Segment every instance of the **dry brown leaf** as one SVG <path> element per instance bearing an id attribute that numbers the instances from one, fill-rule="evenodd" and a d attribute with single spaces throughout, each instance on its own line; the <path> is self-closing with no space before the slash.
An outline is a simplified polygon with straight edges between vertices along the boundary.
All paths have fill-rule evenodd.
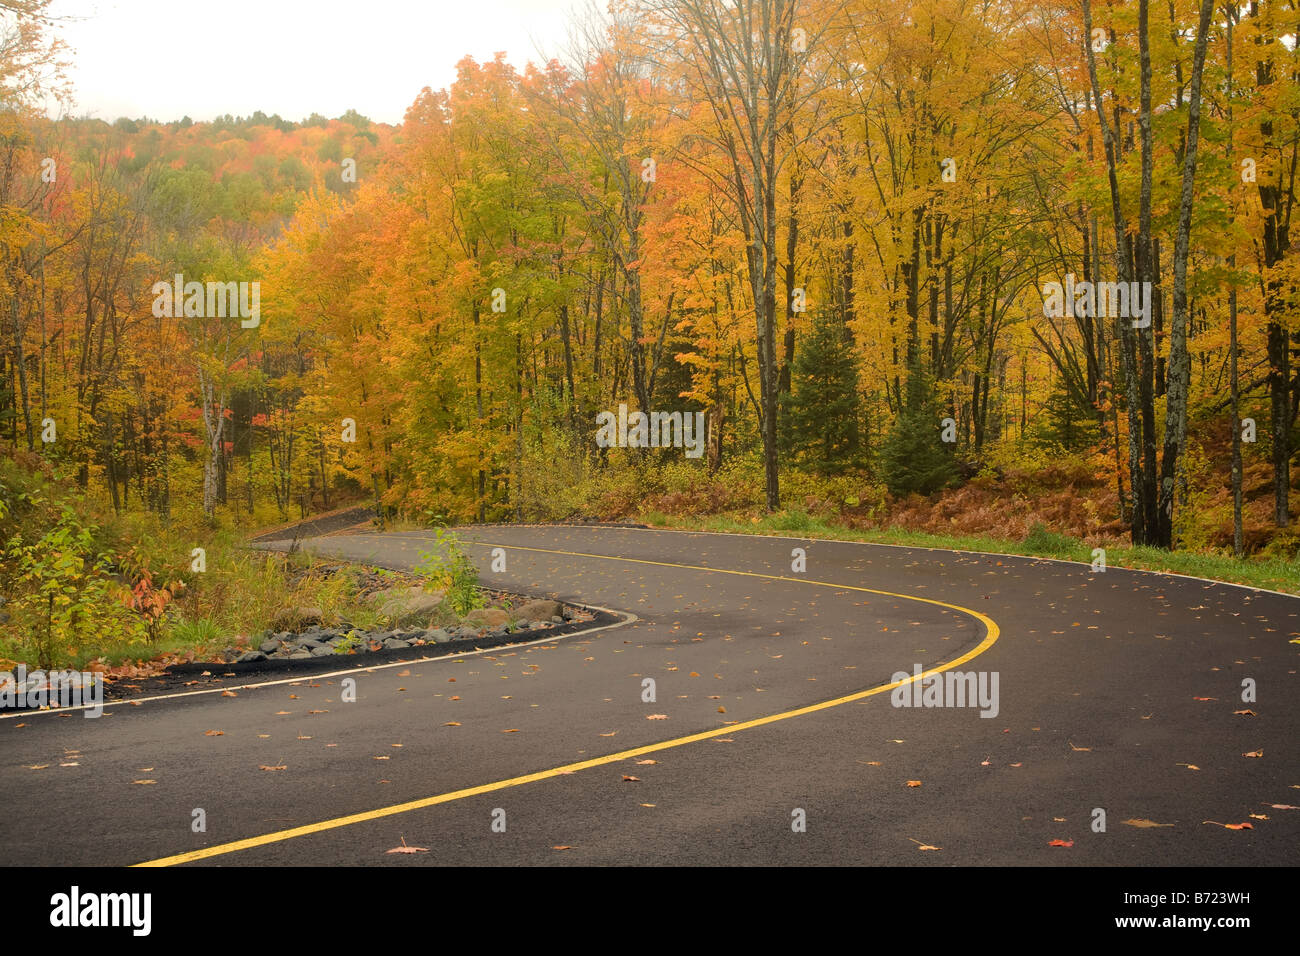
<path id="1" fill-rule="evenodd" d="M 1262 749 L 1255 751 L 1245 753 L 1241 756 L 1251 758 L 1262 758 L 1263 754 Z"/>
<path id="2" fill-rule="evenodd" d="M 508 729 L 502 731 L 502 733 L 506 734 L 517 733 L 521 731 L 516 728 Z"/>
<path id="3" fill-rule="evenodd" d="M 402 836 L 402 846 L 393 848 L 386 851 L 386 854 L 397 853 L 406 854 L 422 852 L 428 852 L 428 848 L 422 847 L 408 846 Z"/>
<path id="4" fill-rule="evenodd" d="M 1175 826 L 1172 824 L 1164 824 L 1143 818 L 1133 819 L 1122 821 L 1123 824 L 1139 828 L 1170 827 Z"/>
<path id="5" fill-rule="evenodd" d="M 726 710 L 724 706 L 720 706 L 717 708 L 717 712 L 721 714 L 725 714 Z"/>
<path id="6" fill-rule="evenodd" d="M 238 696 L 236 692 L 228 690 L 222 692 L 221 696 L 226 697 L 236 697 Z"/>
<path id="7" fill-rule="evenodd" d="M 1068 841 L 1056 839 L 1049 842 L 1048 846 L 1055 847 L 1064 847 L 1068 848 L 1073 847 L 1074 843 L 1073 841 Z"/>
<path id="8" fill-rule="evenodd" d="M 152 779 L 140 779 L 138 780 L 134 780 L 132 784 L 145 785 L 156 784 L 156 780 Z"/>
<path id="9" fill-rule="evenodd" d="M 219 730 L 209 730 L 205 732 L 204 736 L 219 736 L 224 735 L 224 732 Z"/>
<path id="10" fill-rule="evenodd" d="M 447 722 L 442 726 L 447 726 L 458 727 L 462 725 L 458 722 Z"/>
<path id="11" fill-rule="evenodd" d="M 1242 710 L 1233 711 L 1233 715 L 1246 716 L 1257 716 L 1253 710 L 1247 709 Z"/>
<path id="12" fill-rule="evenodd" d="M 328 713 L 328 710 L 309 710 L 307 715 L 314 715 L 319 714 Z"/>
<path id="13" fill-rule="evenodd" d="M 922 782 L 919 780 L 910 780 L 906 782 L 906 786 L 910 788 L 914 788 L 922 786 Z"/>
<path id="14" fill-rule="evenodd" d="M 667 715 L 657 714 L 648 715 L 646 719 L 651 720 L 660 720 L 669 719 Z"/>
<path id="15" fill-rule="evenodd" d="M 263 771 L 278 771 L 282 770 L 287 769 L 286 765 L 271 766 L 267 765 L 260 765 L 259 769 Z"/>
<path id="16" fill-rule="evenodd" d="M 636 765 L 653 765 L 658 762 L 650 758 L 636 761 Z"/>
<path id="17" fill-rule="evenodd" d="M 623 775 L 622 779 L 626 782 L 640 782 L 640 778 L 634 776 L 628 775 Z"/>
<path id="18" fill-rule="evenodd" d="M 569 850 L 574 847 L 567 845 L 555 845 L 551 849 L 561 851 L 565 850 Z"/>
<path id="19" fill-rule="evenodd" d="M 287 715 L 293 713 L 291 712 L 281 710 L 283 711 L 276 712 L 275 715 Z"/>

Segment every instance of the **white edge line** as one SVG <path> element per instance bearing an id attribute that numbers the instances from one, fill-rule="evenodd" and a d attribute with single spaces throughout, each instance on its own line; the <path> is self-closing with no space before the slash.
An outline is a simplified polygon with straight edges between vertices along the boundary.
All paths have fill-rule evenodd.
<path id="1" fill-rule="evenodd" d="M 370 666 L 257 683 L 236 685 L 148 697 L 116 700 L 110 704 L 105 702 L 104 707 L 132 706 L 136 704 L 218 693 L 228 690 L 245 690 L 301 683 L 305 681 L 338 676 L 352 676 L 400 666 L 459 659 L 484 654 L 497 653 L 547 643 L 559 642 L 570 638 L 618 628 L 639 620 L 637 614 L 567 600 L 566 604 L 623 616 L 624 620 L 615 623 L 517 644 L 508 644 L 461 653 L 452 653 L 436 657 L 425 657 Z M 89 709 L 98 705 L 81 705 L 19 712 L 0 715 L 0 720 L 34 717 L 40 715 Z"/>

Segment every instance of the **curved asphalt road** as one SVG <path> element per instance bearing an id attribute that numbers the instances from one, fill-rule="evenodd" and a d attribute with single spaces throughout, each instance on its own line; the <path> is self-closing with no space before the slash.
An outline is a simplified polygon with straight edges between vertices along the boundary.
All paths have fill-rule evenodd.
<path id="1" fill-rule="evenodd" d="M 1027 559 L 795 539 L 580 527 L 487 527 L 462 532 L 490 585 L 635 613 L 632 623 L 550 643 L 380 669 L 358 676 L 358 701 L 342 704 L 336 677 L 110 709 L 102 720 L 44 714 L 0 721 L 0 863 L 125 864 L 152 861 L 206 865 L 345 864 L 538 864 L 1295 865 L 1300 859 L 1300 812 L 1267 805 L 1300 806 L 1297 673 L 1300 599 L 1195 580 Z M 956 671 L 998 673 L 999 713 L 986 719 L 977 708 L 900 708 L 883 688 L 895 672 L 957 662 Z M 432 536 L 410 533 L 326 537 L 311 544 L 323 553 L 399 567 L 413 562 Z M 505 548 L 506 571 L 490 572 L 492 547 Z M 794 547 L 806 548 L 806 572 L 791 571 Z M 1256 702 L 1240 701 L 1245 677 L 1257 685 Z M 1106 811 L 1106 832 L 1092 830 L 1095 807 Z M 191 827 L 198 808 L 207 816 L 205 833 Z M 429 852 L 387 854 L 402 842 Z M 646 677 L 654 680 L 655 702 L 644 701 Z"/>

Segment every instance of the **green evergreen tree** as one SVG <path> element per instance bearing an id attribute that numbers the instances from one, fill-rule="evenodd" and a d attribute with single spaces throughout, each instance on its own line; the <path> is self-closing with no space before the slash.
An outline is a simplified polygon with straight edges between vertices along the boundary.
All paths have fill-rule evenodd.
<path id="1" fill-rule="evenodd" d="M 943 412 L 930 376 L 920 367 L 919 361 L 910 361 L 903 407 L 882 445 L 881 460 L 884 481 L 890 493 L 898 497 L 913 493 L 928 495 L 951 484 L 957 478 L 957 470 L 952 457 L 952 445 L 941 441 Z"/>
<path id="2" fill-rule="evenodd" d="M 779 420 L 783 450 L 819 474 L 838 474 L 866 465 L 861 433 L 862 405 L 858 387 L 858 376 L 848 337 L 838 317 L 819 310 L 801 343 L 791 369 L 791 392 L 781 396 L 782 410 Z"/>

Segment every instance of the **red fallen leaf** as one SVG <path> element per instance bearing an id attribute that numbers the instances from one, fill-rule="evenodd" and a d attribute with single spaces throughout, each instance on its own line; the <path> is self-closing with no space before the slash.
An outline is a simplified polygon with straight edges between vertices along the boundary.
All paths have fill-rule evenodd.
<path id="1" fill-rule="evenodd" d="M 1194 700 L 1203 702 L 1210 701 L 1216 701 L 1218 698 L 1210 697 L 1193 697 Z"/>
<path id="2" fill-rule="evenodd" d="M 507 729 L 502 731 L 502 733 L 517 733 L 521 731 L 518 729 Z"/>
<path id="3" fill-rule="evenodd" d="M 1233 830 L 1254 829 L 1253 825 L 1248 822 L 1245 822 L 1237 824 L 1225 824 L 1208 820 L 1203 822 L 1203 824 L 1211 824 L 1220 826 L 1227 829 Z"/>
<path id="4" fill-rule="evenodd" d="M 226 697 L 236 697 L 238 696 L 236 692 L 228 690 L 222 692 L 221 696 Z"/>
<path id="5" fill-rule="evenodd" d="M 386 851 L 386 854 L 397 853 L 410 854 L 408 853 L 428 852 L 428 848 L 408 846 L 405 842 L 404 837 L 402 837 L 402 846 L 393 848 Z"/>
<path id="6" fill-rule="evenodd" d="M 1069 848 L 1073 847 L 1074 843 L 1073 841 L 1057 840 L 1050 841 L 1048 845 L 1054 847 L 1062 847 Z"/>
<path id="7" fill-rule="evenodd" d="M 1252 758 L 1262 758 L 1263 754 L 1262 748 L 1261 750 L 1251 752 L 1243 753 L 1242 756 Z"/>
<path id="8" fill-rule="evenodd" d="M 914 788 L 922 786 L 922 782 L 919 780 L 910 780 L 906 782 L 907 787 Z"/>
<path id="9" fill-rule="evenodd" d="M 1247 716 L 1257 716 L 1255 712 L 1249 709 L 1234 711 L 1232 715 Z"/>
<path id="10" fill-rule="evenodd" d="M 660 720 L 669 719 L 667 715 L 657 714 L 647 715 L 646 719 L 651 720 Z"/>
<path id="11" fill-rule="evenodd" d="M 554 850 L 560 851 L 565 850 L 569 850 L 573 848 L 572 846 L 564 845 L 556 845 L 551 848 Z"/>
<path id="12" fill-rule="evenodd" d="M 448 679 L 448 682 L 456 682 L 456 678 L 453 677 Z"/>
<path id="13" fill-rule="evenodd" d="M 403 677 L 410 676 L 410 669 L 405 669 L 399 673 L 395 676 Z"/>
<path id="14" fill-rule="evenodd" d="M 626 782 L 640 782 L 640 778 L 634 776 L 628 775 L 623 775 L 622 779 Z"/>
<path id="15" fill-rule="evenodd" d="M 288 696 L 291 699 L 299 699 L 297 694 L 292 694 Z"/>
<path id="16" fill-rule="evenodd" d="M 458 727 L 462 725 L 458 722 L 447 722 L 442 726 L 449 726 Z"/>
<path id="17" fill-rule="evenodd" d="M 287 769 L 286 765 L 271 766 L 265 765 L 260 765 L 258 769 L 265 771 L 278 771 L 282 770 Z"/>
<path id="18" fill-rule="evenodd" d="M 459 701 L 461 698 L 458 696 L 454 696 L 448 699 L 451 701 Z"/>
<path id="19" fill-rule="evenodd" d="M 217 736 L 224 735 L 224 732 L 217 730 L 209 730 L 205 732 L 204 736 Z"/>

